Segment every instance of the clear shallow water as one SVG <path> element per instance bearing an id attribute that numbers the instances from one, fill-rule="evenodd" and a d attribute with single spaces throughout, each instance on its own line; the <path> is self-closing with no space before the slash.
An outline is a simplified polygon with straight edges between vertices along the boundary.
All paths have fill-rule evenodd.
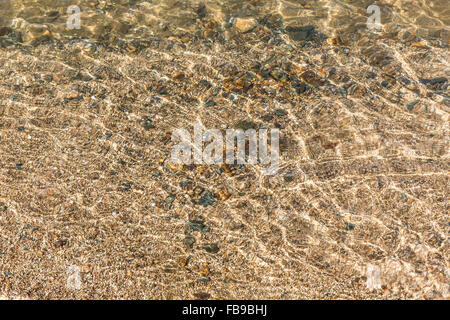
<path id="1" fill-rule="evenodd" d="M 156 0 L 148 1 L 102 0 L 98 1 L 46 0 L 35 1 L 31 0 L 16 1 L 12 0 L 0 0 L 0 26 L 12 26 L 17 29 L 25 28 L 28 23 L 47 24 L 54 37 L 62 38 L 71 36 L 98 39 L 113 34 L 120 36 L 145 38 L 155 34 L 174 35 L 186 32 L 201 35 L 202 22 L 213 20 L 218 23 L 217 31 L 225 31 L 234 18 L 241 17 L 263 18 L 268 15 L 279 15 L 283 18 L 285 26 L 312 25 L 327 35 L 339 34 L 352 38 L 361 36 L 360 32 L 365 32 L 368 15 L 366 8 L 373 3 L 381 6 L 381 20 L 383 31 L 387 33 L 404 29 L 417 30 L 423 34 L 448 39 L 448 29 L 450 22 L 450 11 L 447 0 L 425 0 L 411 1 L 396 0 L 376 1 L 363 0 L 345 1 L 341 0 L 293 1 L 181 1 Z M 67 8 L 71 5 L 78 5 L 81 11 L 81 30 L 67 30 L 66 23 L 68 17 Z"/>
<path id="2" fill-rule="evenodd" d="M 179 298 L 205 296 L 216 298 L 263 298 L 448 297 L 448 201 L 449 100 L 448 12 L 445 1 L 380 1 L 382 31 L 368 31 L 366 7 L 373 1 L 62 1 L 2 1 L 0 66 L 0 199 L 0 253 L 0 291 L 33 297 L 126 298 Z M 230 128 L 241 122 L 282 128 L 281 174 L 263 179 L 253 166 L 218 168 L 213 166 L 176 168 L 167 164 L 171 149 L 170 134 L 175 128 L 190 128 L 199 117 L 207 128 Z M 83 270 L 83 290 L 66 290 L 66 266 L 77 265 Z M 73 3 L 81 8 L 81 30 L 67 30 L 67 7 Z M 185 233 L 189 219 L 204 220 L 210 231 Z M 204 207 L 197 204 L 204 195 L 218 194 L 228 189 L 229 198 L 216 195 L 214 205 Z M 238 17 L 259 25 L 253 31 L 243 32 L 237 26 Z M 218 242 L 220 250 L 213 256 L 201 249 L 203 244 Z M 210 282 L 197 281 L 208 273 Z"/>

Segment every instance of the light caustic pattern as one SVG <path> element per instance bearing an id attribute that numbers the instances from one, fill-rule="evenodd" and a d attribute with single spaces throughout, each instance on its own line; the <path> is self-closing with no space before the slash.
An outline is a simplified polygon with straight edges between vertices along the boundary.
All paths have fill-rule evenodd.
<path id="1" fill-rule="evenodd" d="M 19 27 L 14 32 L 23 32 L 24 45 L 0 48 L 0 253 L 0 294 L 53 298 L 266 298 L 270 299 L 327 298 L 448 298 L 448 263 L 449 107 L 448 96 L 449 54 L 445 44 L 447 18 L 438 1 L 388 1 L 381 9 L 382 30 L 367 29 L 369 1 L 263 2 L 224 6 L 215 1 L 205 1 L 205 7 L 177 1 L 136 2 L 132 10 L 123 5 L 109 6 L 115 1 L 80 1 L 82 28 L 67 31 L 67 7 L 54 3 L 29 11 L 15 3 L 18 21 L 48 25 L 48 32 L 59 41 L 32 42 L 33 37 Z M 276 176 L 261 176 L 259 165 L 202 165 L 176 166 L 169 162 L 172 149 L 171 133 L 178 128 L 190 130 L 199 119 L 208 130 L 280 128 L 280 170 Z M 238 17 L 256 20 L 253 30 L 241 33 L 235 24 Z M 36 1 L 22 1 L 29 7 L 37 6 Z M 419 6 L 424 14 L 414 16 Z"/>

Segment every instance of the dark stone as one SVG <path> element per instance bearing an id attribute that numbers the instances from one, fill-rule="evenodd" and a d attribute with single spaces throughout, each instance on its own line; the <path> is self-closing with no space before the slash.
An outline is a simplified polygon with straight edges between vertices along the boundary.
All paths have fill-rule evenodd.
<path id="1" fill-rule="evenodd" d="M 10 34 L 12 31 L 12 29 L 7 27 L 0 27 L 0 36 L 4 36 Z"/>
<path id="2" fill-rule="evenodd" d="M 205 102 L 205 107 L 208 107 L 216 105 L 214 104 L 216 103 L 212 100 L 209 100 Z"/>
<path id="3" fill-rule="evenodd" d="M 410 80 L 404 77 L 400 77 L 400 81 L 404 83 L 406 85 L 410 84 L 412 82 Z"/>
<path id="4" fill-rule="evenodd" d="M 183 80 L 185 78 L 185 74 L 181 72 L 177 72 L 173 77 L 174 79 L 179 80 Z"/>
<path id="5" fill-rule="evenodd" d="M 256 129 L 257 127 L 257 126 L 254 122 L 242 120 L 240 120 L 235 124 L 235 128 L 237 129 L 241 129 L 245 131 L 249 129 Z"/>
<path id="6" fill-rule="evenodd" d="M 165 198 L 165 203 L 170 206 L 173 202 L 175 199 L 175 195 L 170 195 Z"/>
<path id="7" fill-rule="evenodd" d="M 286 182 L 292 182 L 294 179 L 294 177 L 292 176 L 284 176 L 285 183 Z"/>
<path id="8" fill-rule="evenodd" d="M 448 81 L 448 79 L 444 77 L 439 77 L 441 78 L 427 79 L 419 79 L 419 82 L 423 84 L 427 84 L 432 85 L 444 83 Z"/>
<path id="9" fill-rule="evenodd" d="M 122 185 L 122 190 L 125 191 L 129 191 L 131 189 L 131 185 L 128 183 L 126 183 Z"/>
<path id="10" fill-rule="evenodd" d="M 373 72 L 368 72 L 367 77 L 366 75 L 367 79 L 375 79 L 377 76 L 377 74 Z"/>
<path id="11" fill-rule="evenodd" d="M 234 231 L 239 230 L 244 228 L 244 225 L 241 223 L 237 222 L 233 222 L 230 226 L 230 230 Z"/>
<path id="12" fill-rule="evenodd" d="M 346 75 L 342 78 L 342 82 L 345 83 L 349 82 L 351 79 L 348 75 Z"/>
<path id="13" fill-rule="evenodd" d="M 409 104 L 408 105 L 407 107 L 408 111 L 412 111 L 415 105 L 419 103 L 420 101 L 418 100 L 416 100 L 414 101 Z"/>
<path id="14" fill-rule="evenodd" d="M 322 80 L 317 74 L 310 70 L 308 70 L 304 72 L 300 76 L 302 80 L 310 84 L 315 85 L 321 84 L 323 82 Z"/>
<path id="15" fill-rule="evenodd" d="M 183 181 L 185 182 L 180 182 L 179 185 L 181 188 L 184 188 L 188 186 L 188 185 L 192 185 L 192 182 L 190 181 Z"/>
<path id="16" fill-rule="evenodd" d="M 201 3 L 195 11 L 198 16 L 198 18 L 202 19 L 203 18 L 206 16 L 207 12 L 205 4 Z"/>
<path id="17" fill-rule="evenodd" d="M 217 96 L 220 92 L 221 89 L 217 87 L 212 87 L 210 91 L 213 96 Z"/>
<path id="18" fill-rule="evenodd" d="M 143 126 L 145 130 L 148 130 L 153 129 L 156 127 L 153 125 L 153 121 L 148 117 L 147 116 L 143 117 Z"/>
<path id="19" fill-rule="evenodd" d="M 202 80 L 198 83 L 202 86 L 209 88 L 211 85 L 207 80 L 204 79 Z"/>
<path id="20" fill-rule="evenodd" d="M 84 72 L 80 71 L 78 71 L 76 75 L 71 78 L 74 80 L 86 81 L 87 82 L 93 80 L 93 78 L 88 74 Z"/>
<path id="21" fill-rule="evenodd" d="M 337 69 L 333 67 L 334 68 L 332 68 L 329 70 L 328 77 L 331 77 L 337 74 Z"/>
<path id="22" fill-rule="evenodd" d="M 315 27 L 313 26 L 309 26 L 295 27 L 289 26 L 285 28 L 291 38 L 296 41 L 309 41 L 313 40 L 315 33 Z"/>
<path id="23" fill-rule="evenodd" d="M 185 231 L 187 232 L 198 231 L 204 233 L 206 233 L 210 231 L 210 228 L 203 223 L 202 221 L 196 220 L 190 220 L 186 223 L 185 227 Z"/>
<path id="24" fill-rule="evenodd" d="M 301 82 L 297 83 L 292 86 L 295 87 L 297 94 L 301 94 L 307 91 L 308 87 L 305 83 Z"/>
<path id="25" fill-rule="evenodd" d="M 198 279 L 198 283 L 199 282 L 205 283 L 210 281 L 211 280 L 210 277 L 206 277 Z"/>
<path id="26" fill-rule="evenodd" d="M 354 229 L 355 227 L 355 225 L 351 224 L 353 223 L 347 222 L 346 226 L 346 230 L 349 231 Z"/>
<path id="27" fill-rule="evenodd" d="M 406 30 L 403 34 L 402 38 L 403 40 L 407 40 L 411 35 L 411 33 L 407 31 Z"/>
<path id="28" fill-rule="evenodd" d="M 212 243 L 208 244 L 204 244 L 202 247 L 206 252 L 215 254 L 216 253 L 219 251 L 219 247 L 218 247 L 217 243 Z"/>
<path id="29" fill-rule="evenodd" d="M 387 87 L 388 86 L 388 82 L 384 80 L 384 81 L 381 82 L 381 84 L 383 87 Z"/>
<path id="30" fill-rule="evenodd" d="M 16 169 L 19 170 L 21 170 L 23 166 L 23 164 L 21 163 L 17 163 L 16 165 Z"/>
<path id="31" fill-rule="evenodd" d="M 162 95 L 166 95 L 169 94 L 169 90 L 166 86 L 162 86 L 158 88 L 157 91 L 158 93 Z"/>
<path id="32" fill-rule="evenodd" d="M 430 84 L 432 85 L 444 83 L 448 81 L 447 78 L 442 77 L 440 78 L 435 78 L 430 80 Z"/>
<path id="33" fill-rule="evenodd" d="M 274 110 L 276 111 L 274 112 L 276 116 L 281 117 L 282 117 L 288 114 L 285 110 L 281 109 L 276 109 L 278 110 Z"/>
<path id="34" fill-rule="evenodd" d="M 190 236 L 186 236 L 183 240 L 183 243 L 189 248 L 193 248 L 193 246 L 195 242 L 196 241 L 194 237 Z"/>
<path id="35" fill-rule="evenodd" d="M 264 77 L 266 77 L 270 75 L 270 71 L 265 69 L 261 71 L 261 75 Z"/>
<path id="36" fill-rule="evenodd" d="M 262 66 L 261 62 L 257 62 L 255 63 L 251 66 L 251 70 L 255 71 L 259 71 L 260 70 Z"/>
<path id="37" fill-rule="evenodd" d="M 242 82 L 242 84 L 243 88 L 247 90 L 253 86 L 253 79 L 257 78 L 256 77 L 252 72 L 248 72 L 245 76 L 241 78 Z"/>
<path id="38" fill-rule="evenodd" d="M 288 77 L 287 75 L 283 70 L 276 68 L 270 72 L 270 74 L 275 80 L 282 81 L 288 81 Z"/>
<path id="39" fill-rule="evenodd" d="M 210 205 L 213 205 L 215 201 L 213 194 L 211 192 L 207 192 L 199 199 L 198 204 L 204 207 L 206 207 Z"/>
<path id="40" fill-rule="evenodd" d="M 58 248 L 60 248 L 66 245 L 67 245 L 67 240 L 58 239 L 55 243 L 55 247 Z"/>
<path id="41" fill-rule="evenodd" d="M 57 18 L 59 16 L 59 12 L 55 10 L 51 11 L 47 14 L 48 17 Z"/>
<path id="42" fill-rule="evenodd" d="M 211 296 L 210 294 L 202 292 L 198 292 L 200 293 L 194 293 L 194 297 L 199 300 L 206 300 L 210 298 Z"/>
<path id="43" fill-rule="evenodd" d="M 270 29 L 277 29 L 282 28 L 284 24 L 283 17 L 279 14 L 268 14 L 258 21 L 261 22 L 259 23 L 266 26 Z"/>

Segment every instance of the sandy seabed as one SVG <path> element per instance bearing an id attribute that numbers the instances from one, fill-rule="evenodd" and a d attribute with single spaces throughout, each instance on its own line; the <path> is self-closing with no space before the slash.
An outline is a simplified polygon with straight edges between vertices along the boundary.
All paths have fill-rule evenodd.
<path id="1" fill-rule="evenodd" d="M 350 46 L 344 37 L 327 36 L 311 29 L 288 29 L 286 33 L 274 32 L 271 25 L 260 22 L 251 29 L 231 34 L 229 39 L 217 39 L 214 23 L 206 24 L 203 38 L 186 35 L 123 41 L 113 37 L 107 41 L 58 40 L 41 30 L 36 42 L 11 44 L 3 38 L 0 59 L 0 290 L 2 298 L 57 299 L 448 299 L 449 153 L 448 44 L 420 39 L 411 34 L 363 37 Z M 280 128 L 280 170 L 273 176 L 260 175 L 260 165 L 175 165 L 169 160 L 172 148 L 171 133 L 178 128 L 190 130 L 198 119 L 207 128 Z"/>

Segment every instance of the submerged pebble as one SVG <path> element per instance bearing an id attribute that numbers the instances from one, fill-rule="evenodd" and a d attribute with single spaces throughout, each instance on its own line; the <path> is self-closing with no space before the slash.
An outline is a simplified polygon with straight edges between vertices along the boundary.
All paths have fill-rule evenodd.
<path id="1" fill-rule="evenodd" d="M 219 251 L 219 247 L 218 247 L 217 243 L 211 243 L 207 244 L 204 244 L 202 247 L 206 252 L 214 254 L 218 252 Z"/>
<path id="2" fill-rule="evenodd" d="M 189 248 L 193 248 L 194 245 L 196 241 L 194 237 L 190 236 L 186 236 L 183 240 L 183 243 Z"/>
<path id="3" fill-rule="evenodd" d="M 213 194 L 210 192 L 205 192 L 205 194 L 198 200 L 198 204 L 204 207 L 206 207 L 214 204 L 215 203 L 215 199 Z"/>
<path id="4" fill-rule="evenodd" d="M 407 107 L 408 111 L 412 111 L 415 105 L 419 103 L 420 101 L 418 100 L 416 100 L 414 101 L 410 103 L 409 103 Z"/>
<path id="5" fill-rule="evenodd" d="M 245 18 L 247 19 L 241 18 L 237 18 L 235 21 L 235 26 L 238 31 L 242 33 L 245 33 L 251 31 L 257 24 L 256 20 L 253 18 Z"/>
<path id="6" fill-rule="evenodd" d="M 189 233 L 189 232 L 198 231 L 204 233 L 206 233 L 210 231 L 210 228 L 203 223 L 202 221 L 196 220 L 190 220 L 186 223 L 185 230 L 185 231 Z"/>

